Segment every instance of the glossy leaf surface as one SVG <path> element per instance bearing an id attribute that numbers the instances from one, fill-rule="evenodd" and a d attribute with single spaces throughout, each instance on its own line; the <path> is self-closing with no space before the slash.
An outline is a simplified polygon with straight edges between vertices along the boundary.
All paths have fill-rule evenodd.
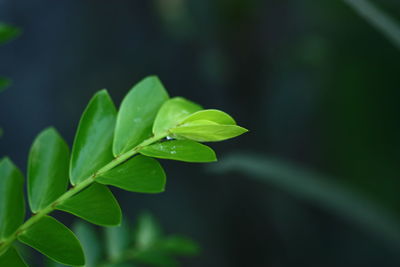
<path id="1" fill-rule="evenodd" d="M 0 240 L 5 238 L 11 235 L 22 223 L 24 219 L 25 213 L 25 208 L 23 190 L 23 175 L 12 162 L 7 158 L 5 158 L 0 161 Z"/>
<path id="2" fill-rule="evenodd" d="M 200 142 L 213 142 L 220 141 L 236 137 L 248 131 L 248 130 L 239 126 L 235 125 L 224 125 L 218 124 L 214 122 L 204 120 L 200 120 L 187 123 L 179 127 L 171 129 L 170 132 L 174 134 L 179 139 L 183 138 Z"/>
<path id="3" fill-rule="evenodd" d="M 35 213 L 51 204 L 55 200 L 66 191 L 68 183 L 69 149 L 64 140 L 54 128 L 47 128 L 40 133 L 35 140 L 30 150 L 28 165 L 28 197 L 31 210 Z"/>
<path id="4" fill-rule="evenodd" d="M 157 160 L 145 156 L 139 155 L 132 158 L 126 162 L 103 174 L 96 178 L 97 182 L 108 185 L 112 185 L 132 192 L 149 193 L 158 193 L 164 191 L 166 180 L 165 172 Z"/>
<path id="5" fill-rule="evenodd" d="M 215 153 L 211 148 L 205 145 L 198 143 L 194 141 L 186 140 L 172 140 L 158 143 L 142 148 L 139 152 L 144 155 L 151 157 L 176 160 L 188 162 L 212 162 L 217 160 Z"/>
<path id="6" fill-rule="evenodd" d="M 99 262 L 101 258 L 101 247 L 102 241 L 101 243 L 94 228 L 94 227 L 84 222 L 79 220 L 73 227 L 73 231 L 77 237 L 81 244 L 83 248 L 86 260 L 85 267 L 97 267 Z"/>
<path id="7" fill-rule="evenodd" d="M 171 128 L 175 127 L 191 114 L 202 109 L 202 107 L 192 102 L 181 97 L 177 97 L 170 99 L 163 104 L 157 114 L 153 127 L 153 131 L 154 135 L 161 135 L 167 132 Z"/>
<path id="8" fill-rule="evenodd" d="M 26 267 L 27 265 L 14 247 L 10 247 L 5 253 L 0 256 L 0 266 L 8 267 Z"/>
<path id="9" fill-rule="evenodd" d="M 37 250 L 55 261 L 59 262 L 66 265 L 80 266 L 85 264 L 84 254 L 81 246 L 78 240 L 72 232 L 72 231 L 55 219 L 49 216 L 45 216 L 36 223 L 34 224 L 18 237 L 21 242 L 26 244 Z"/>
<path id="10" fill-rule="evenodd" d="M 208 109 L 206 110 L 202 110 L 195 113 L 187 117 L 182 123 L 187 123 L 200 120 L 206 120 L 214 122 L 218 124 L 229 125 L 236 125 L 235 121 L 231 116 L 226 113 L 219 110 L 213 109 Z"/>
<path id="11" fill-rule="evenodd" d="M 156 76 L 151 76 L 144 79 L 134 86 L 122 101 L 120 109 L 118 113 L 115 132 L 113 148 L 113 152 L 115 156 L 119 155 L 131 149 L 152 135 L 152 126 L 158 111 L 163 103 L 168 99 L 168 95 L 161 82 Z"/>
<path id="12" fill-rule="evenodd" d="M 106 186 L 96 183 L 94 183 L 89 187 L 71 198 L 56 206 L 56 209 L 65 211 L 70 213 L 97 225 L 108 226 L 112 226 L 119 225 L 121 222 L 122 215 L 120 207 L 117 201 L 110 190 Z"/>
<path id="13" fill-rule="evenodd" d="M 102 90 L 97 93 L 93 97 L 82 115 L 74 142 L 72 153 L 70 171 L 71 183 L 75 185 L 87 178 L 103 166 L 113 159 L 112 150 L 112 145 L 113 135 L 117 112 L 112 100 L 106 90 Z"/>

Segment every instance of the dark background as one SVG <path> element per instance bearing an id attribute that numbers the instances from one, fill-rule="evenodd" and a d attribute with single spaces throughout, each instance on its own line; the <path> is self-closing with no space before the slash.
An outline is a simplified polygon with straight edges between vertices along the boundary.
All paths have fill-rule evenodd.
<path id="1" fill-rule="evenodd" d="M 9 155 L 24 171 L 31 141 L 45 127 L 54 125 L 71 145 L 79 118 L 90 97 L 99 89 L 107 88 L 118 105 L 133 84 L 149 74 L 158 74 L 171 96 L 183 96 L 210 108 L 222 109 L 232 115 L 240 125 L 250 129 L 249 133 L 236 139 L 212 145 L 221 158 L 233 152 L 250 151 L 286 159 L 330 175 L 346 188 L 365 197 L 398 217 L 400 200 L 399 187 L 400 137 L 400 77 L 399 73 L 400 51 L 381 34 L 342 1 L 222 0 L 77 1 L 38 1 L 0 0 L 0 20 L 22 27 L 23 35 L 0 48 L 0 73 L 13 79 L 13 86 L 0 95 L 0 124 L 5 134 L 0 140 L 0 156 Z M 114 190 L 126 216 L 132 223 L 140 211 L 149 210 L 158 218 L 167 232 L 185 234 L 200 242 L 203 251 L 199 257 L 183 261 L 186 266 L 400 266 L 399 248 L 388 243 L 312 202 L 303 201 L 282 189 L 257 182 L 242 174 L 213 174 L 205 165 L 163 161 L 169 178 L 166 192 L 159 195 L 143 195 Z M 379 6 L 394 17 L 400 17 L 400 3 L 396 0 L 379 1 Z M 64 215 L 67 225 L 73 221 L 73 216 Z"/>

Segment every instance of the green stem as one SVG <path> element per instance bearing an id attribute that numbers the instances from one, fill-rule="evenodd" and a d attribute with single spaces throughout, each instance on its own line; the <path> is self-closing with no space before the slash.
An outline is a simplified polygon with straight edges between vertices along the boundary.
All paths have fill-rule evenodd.
<path id="1" fill-rule="evenodd" d="M 145 140 L 134 148 L 119 156 L 115 158 L 107 164 L 90 176 L 75 186 L 71 188 L 50 204 L 45 208 L 34 214 L 17 229 L 11 236 L 4 240 L 0 245 L 0 255 L 5 252 L 10 245 L 17 239 L 19 235 L 26 231 L 26 230 L 45 216 L 56 209 L 56 206 L 62 203 L 81 191 L 86 188 L 94 182 L 96 177 L 112 169 L 127 160 L 133 156 L 138 153 L 141 148 L 149 145 L 160 140 L 167 135 L 162 135 L 160 136 L 154 136 L 150 138 Z"/>

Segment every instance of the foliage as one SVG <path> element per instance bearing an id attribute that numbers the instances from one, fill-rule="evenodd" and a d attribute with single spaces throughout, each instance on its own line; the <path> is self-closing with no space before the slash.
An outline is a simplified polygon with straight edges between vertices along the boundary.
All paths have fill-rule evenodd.
<path id="1" fill-rule="evenodd" d="M 95 228 L 86 223 L 79 221 L 73 226 L 74 231 L 82 245 L 87 259 L 86 267 L 95 267 L 99 266 L 104 267 L 131 266 L 142 266 L 167 267 L 180 266 L 174 257 L 185 256 L 194 256 L 198 254 L 200 250 L 198 245 L 189 238 L 179 235 L 164 235 L 159 224 L 151 214 L 147 213 L 142 213 L 138 218 L 136 224 L 132 229 L 125 220 L 119 227 L 109 227 L 104 229 L 104 240 L 100 237 Z M 57 267 L 63 266 L 48 260 L 48 267 Z M 105 244 L 104 250 L 100 244 Z"/>
<path id="2" fill-rule="evenodd" d="M 122 102 L 118 112 L 106 90 L 102 90 L 94 95 L 81 117 L 70 156 L 68 147 L 58 132 L 53 128 L 48 128 L 41 132 L 35 140 L 29 153 L 28 168 L 28 204 L 34 216 L 23 222 L 25 212 L 23 194 L 23 176 L 16 166 L 7 157 L 0 161 L 0 256 L 0 266 L 9 261 L 19 265 L 23 262 L 13 250 L 12 245 L 16 239 L 34 248 L 54 261 L 68 265 L 80 266 L 85 264 L 84 254 L 80 243 L 72 232 L 64 225 L 48 215 L 51 211 L 58 210 L 68 212 L 92 223 L 103 226 L 115 226 L 121 223 L 121 209 L 107 185 L 112 185 L 132 192 L 159 193 L 165 190 L 166 177 L 162 167 L 155 158 L 169 159 L 192 162 L 211 162 L 217 160 L 212 149 L 196 142 L 219 141 L 238 136 L 248 130 L 236 125 L 231 117 L 222 111 L 212 110 L 203 110 L 200 106 L 182 98 L 174 98 L 170 99 L 158 77 L 151 76 L 144 79 L 132 88 Z M 143 248 L 150 248 L 150 236 L 142 235 L 137 245 Z M 73 185 L 67 191 L 68 181 Z M 145 253 L 140 257 L 147 258 Z"/>

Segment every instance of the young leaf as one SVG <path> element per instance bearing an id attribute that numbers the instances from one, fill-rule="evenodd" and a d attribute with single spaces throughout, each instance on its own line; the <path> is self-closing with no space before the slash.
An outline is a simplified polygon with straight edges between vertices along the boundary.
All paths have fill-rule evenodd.
<path id="1" fill-rule="evenodd" d="M 164 191 L 166 180 L 165 172 L 157 160 L 144 156 L 138 155 L 124 163 L 95 178 L 97 182 L 107 185 L 112 185 L 129 191 L 143 193 L 159 193 Z"/>
<path id="2" fill-rule="evenodd" d="M 184 119 L 191 114 L 202 109 L 202 107 L 192 102 L 181 97 L 177 97 L 170 99 L 163 104 L 159 110 L 155 119 L 153 127 L 153 132 L 155 136 L 161 135 L 166 133 L 169 129 L 174 128 Z"/>
<path id="3" fill-rule="evenodd" d="M 218 124 L 229 125 L 236 125 L 235 121 L 231 116 L 226 113 L 219 110 L 213 109 L 209 109 L 205 110 L 202 110 L 192 114 L 182 121 L 182 124 L 200 120 L 205 120 L 214 122 Z"/>
<path id="4" fill-rule="evenodd" d="M 28 163 L 28 196 L 30 208 L 34 214 L 50 204 L 66 191 L 68 182 L 69 148 L 57 131 L 53 128 L 47 128 L 38 135 L 33 144 L 30 151 Z"/>
<path id="5" fill-rule="evenodd" d="M 6 43 L 6 42 L 10 41 L 20 35 L 21 31 L 20 29 L 14 26 L 3 23 L 0 22 L 0 44 Z"/>
<path id="6" fill-rule="evenodd" d="M 95 229 L 90 225 L 82 221 L 79 221 L 74 225 L 73 230 L 77 237 L 80 241 L 83 248 L 86 260 L 85 267 L 94 267 L 99 266 L 98 263 L 100 261 L 101 253 L 101 246 L 100 248 L 101 243 L 98 238 Z"/>
<path id="7" fill-rule="evenodd" d="M 89 103 L 82 116 L 79 124 L 72 151 L 70 170 L 71 183 L 75 185 L 87 178 L 104 165 L 113 159 L 112 150 L 112 142 L 114 129 L 116 118 L 116 109 L 109 95 L 106 90 L 102 90 L 96 93 Z"/>
<path id="8" fill-rule="evenodd" d="M 0 240 L 4 239 L 10 236 L 23 222 L 25 215 L 25 208 L 23 192 L 23 175 L 12 162 L 7 158 L 5 158 L 0 161 Z"/>
<path id="9" fill-rule="evenodd" d="M 236 137 L 248 131 L 248 130 L 239 126 L 235 125 L 226 125 L 218 124 L 214 122 L 205 120 L 197 120 L 195 121 L 186 123 L 176 128 L 171 129 L 170 132 L 174 134 L 174 137 L 177 137 L 179 139 L 187 139 L 196 141 L 201 142 L 213 142 L 220 141 Z"/>
<path id="10" fill-rule="evenodd" d="M 140 250 L 146 250 L 151 248 L 160 238 L 162 233 L 159 225 L 155 219 L 151 214 L 147 213 L 142 213 L 138 218 L 135 231 L 135 247 Z"/>
<path id="11" fill-rule="evenodd" d="M 117 201 L 110 190 L 106 186 L 96 183 L 94 183 L 89 187 L 71 198 L 56 206 L 56 209 L 65 211 L 77 216 L 94 224 L 105 226 L 112 226 L 119 225 L 121 222 L 122 215 L 120 207 Z"/>
<path id="12" fill-rule="evenodd" d="M 192 240 L 186 237 L 175 235 L 163 239 L 158 242 L 157 244 L 157 248 L 162 251 L 168 254 L 181 255 L 185 255 L 189 256 L 196 255 L 199 253 L 200 249 L 198 245 Z"/>
<path id="13" fill-rule="evenodd" d="M 212 162 L 217 160 L 215 153 L 211 148 L 205 145 L 198 143 L 194 141 L 186 140 L 172 140 L 158 143 L 148 146 L 142 148 L 138 151 L 142 154 L 151 157 L 176 160 L 187 162 Z"/>
<path id="14" fill-rule="evenodd" d="M 85 264 L 84 254 L 81 246 L 78 240 L 72 232 L 72 231 L 55 219 L 49 216 L 45 216 L 29 228 L 18 237 L 18 240 L 39 251 L 53 260 L 61 263 L 67 265 L 80 266 Z"/>
<path id="15" fill-rule="evenodd" d="M 108 257 L 111 261 L 116 261 L 121 258 L 124 252 L 128 248 L 130 241 L 130 234 L 129 229 L 127 223 L 123 221 L 121 225 L 117 227 L 110 227 L 105 229 L 106 246 L 106 250 Z"/>
<path id="16" fill-rule="evenodd" d="M 12 82 L 11 81 L 10 79 L 4 77 L 0 77 L 0 92 L 4 91 L 6 88 L 10 86 Z"/>
<path id="17" fill-rule="evenodd" d="M 117 119 L 113 147 L 113 152 L 115 156 L 117 156 L 133 148 L 147 138 L 151 136 L 151 132 L 153 123 L 158 111 L 163 103 L 168 99 L 168 95 L 161 82 L 156 76 L 151 76 L 144 79 L 134 86 L 122 101 Z"/>
<path id="18" fill-rule="evenodd" d="M 5 253 L 0 256 L 0 266 L 9 267 L 7 266 L 18 267 L 27 267 L 26 263 L 24 261 L 17 251 L 14 247 L 10 247 Z"/>

